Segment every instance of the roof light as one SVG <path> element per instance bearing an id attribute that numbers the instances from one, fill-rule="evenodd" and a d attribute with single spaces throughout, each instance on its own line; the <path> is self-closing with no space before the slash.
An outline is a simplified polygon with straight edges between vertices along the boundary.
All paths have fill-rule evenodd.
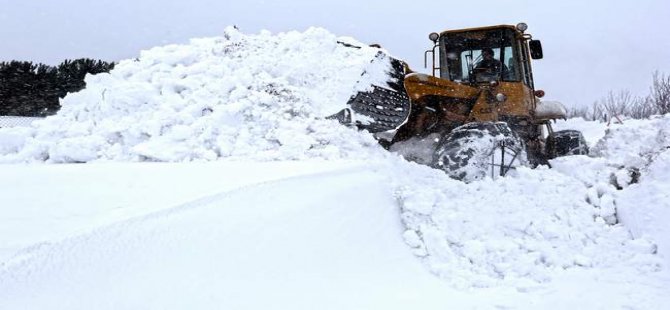
<path id="1" fill-rule="evenodd" d="M 521 22 L 516 25 L 516 29 L 522 32 L 526 31 L 528 27 L 529 26 L 525 23 Z"/>

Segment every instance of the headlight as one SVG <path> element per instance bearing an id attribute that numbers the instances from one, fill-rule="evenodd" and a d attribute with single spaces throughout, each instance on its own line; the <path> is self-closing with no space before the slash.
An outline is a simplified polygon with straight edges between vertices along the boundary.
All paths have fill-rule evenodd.
<path id="1" fill-rule="evenodd" d="M 529 26 L 525 23 L 521 22 L 516 25 L 516 29 L 522 32 L 526 31 L 528 27 Z"/>
<path id="2" fill-rule="evenodd" d="M 502 93 L 498 93 L 497 95 L 496 93 L 496 97 L 495 95 L 497 101 L 502 102 L 503 102 L 507 99 L 506 95 L 505 95 Z"/>

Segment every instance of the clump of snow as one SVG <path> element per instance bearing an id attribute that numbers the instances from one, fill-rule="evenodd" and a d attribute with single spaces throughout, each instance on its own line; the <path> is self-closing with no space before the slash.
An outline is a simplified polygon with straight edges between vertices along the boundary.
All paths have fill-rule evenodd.
<path id="1" fill-rule="evenodd" d="M 407 160 L 426 165 L 432 165 L 433 161 L 434 151 L 441 138 L 439 132 L 425 136 L 415 136 L 403 141 L 394 143 L 390 146 L 389 150 L 401 156 Z"/>
<path id="2" fill-rule="evenodd" d="M 338 38 L 323 29 L 311 28 L 304 32 L 291 32 L 274 35 L 266 31 L 253 36 L 243 34 L 229 26 L 222 37 L 195 39 L 186 45 L 170 45 L 143 51 L 138 59 L 122 61 L 110 73 L 86 76 L 86 89 L 66 96 L 58 114 L 36 124 L 19 138 L 15 132 L 0 131 L 0 144 L 13 146 L 0 149 L 0 162 L 86 162 L 100 160 L 143 161 L 172 161 L 215 160 L 221 158 L 240 158 L 264 160 L 361 157 L 363 145 L 377 145 L 370 136 L 347 129 L 324 117 L 339 111 L 354 92 L 374 83 L 379 84 L 385 81 L 389 62 L 373 61 L 380 51 L 348 38 Z M 360 47 L 347 47 L 337 41 L 343 41 Z"/>
<path id="3" fill-rule="evenodd" d="M 27 138 L 31 132 L 28 128 L 24 127 L 20 127 L 16 126 L 18 127 L 7 128 L 0 130 L 0 154 L 5 154 L 18 152 L 19 150 L 23 148 L 26 142 Z"/>

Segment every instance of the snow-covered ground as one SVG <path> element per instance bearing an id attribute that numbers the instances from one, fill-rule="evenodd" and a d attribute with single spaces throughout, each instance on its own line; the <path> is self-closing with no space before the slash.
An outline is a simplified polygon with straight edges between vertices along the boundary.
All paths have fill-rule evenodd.
<path id="1" fill-rule="evenodd" d="M 29 117 L 9 116 L 0 116 L 0 128 L 14 127 L 29 126 L 35 121 L 42 119 L 41 117 Z"/>
<path id="2" fill-rule="evenodd" d="M 467 184 L 449 179 L 444 173 L 407 161 L 382 149 L 369 134 L 344 127 L 322 117 L 337 111 L 346 98 L 368 81 L 378 79 L 384 67 L 371 61 L 377 50 L 318 28 L 299 33 L 245 35 L 229 27 L 224 37 L 194 40 L 190 45 L 158 47 L 117 66 L 111 73 L 87 77 L 87 89 L 65 98 L 61 112 L 29 127 L 0 129 L 0 198 L 0 309 L 376 309 L 437 308 L 480 309 L 664 309 L 670 300 L 667 290 L 670 285 L 670 229 L 665 225 L 670 218 L 670 115 L 612 125 L 574 120 L 556 123 L 555 128 L 583 130 L 593 154 L 551 160 L 552 168 L 522 169 L 498 181 L 488 179 Z M 337 40 L 358 44 L 360 49 L 343 47 Z"/>

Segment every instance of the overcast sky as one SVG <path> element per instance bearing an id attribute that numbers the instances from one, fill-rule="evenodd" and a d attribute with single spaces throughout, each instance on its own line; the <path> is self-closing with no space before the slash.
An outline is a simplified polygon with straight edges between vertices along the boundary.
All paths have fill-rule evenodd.
<path id="1" fill-rule="evenodd" d="M 263 28 L 274 33 L 293 30 L 303 31 L 311 26 L 322 27 L 337 35 L 350 36 L 367 43 L 379 43 L 396 56 L 407 61 L 416 71 L 423 71 L 423 52 L 430 47 L 428 33 L 458 28 L 525 22 L 529 24 L 529 32 L 543 43 L 545 59 L 535 62 L 536 87 L 547 91 L 547 98 L 560 100 L 569 105 L 589 105 L 612 90 L 628 89 L 634 94 L 643 95 L 648 92 L 654 69 L 670 75 L 670 0 L 609 1 L 563 0 L 541 1 L 446 1 L 312 0 L 247 0 L 239 1 L 225 0 L 0 0 L 0 61 L 25 59 L 54 65 L 65 59 L 86 57 L 114 61 L 138 56 L 140 50 L 170 43 L 184 43 L 194 37 L 218 36 L 227 25 L 236 25 L 245 33 L 256 33 Z"/>

